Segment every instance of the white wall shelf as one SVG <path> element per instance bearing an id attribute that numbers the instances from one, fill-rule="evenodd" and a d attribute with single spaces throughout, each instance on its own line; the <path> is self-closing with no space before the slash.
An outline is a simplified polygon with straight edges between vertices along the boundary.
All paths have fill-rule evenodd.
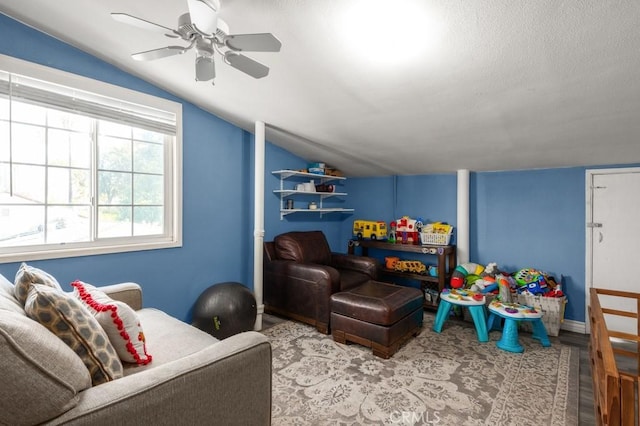
<path id="1" fill-rule="evenodd" d="M 301 191 L 295 189 L 285 188 L 285 182 L 288 178 L 297 183 L 305 183 L 313 179 L 314 183 L 323 184 L 333 181 L 341 181 L 346 179 L 346 177 L 322 175 L 291 170 L 278 170 L 271 173 L 280 177 L 280 188 L 272 191 L 280 197 L 280 216 L 281 220 L 287 215 L 294 213 L 318 213 L 321 215 L 332 213 L 346 213 L 353 212 L 355 209 L 347 208 L 328 208 L 323 206 L 323 200 L 332 197 L 343 197 L 348 193 L 340 192 Z M 314 209 L 306 208 L 298 208 L 286 209 L 286 202 L 288 198 L 301 200 L 302 199 L 318 199 L 319 203 L 318 207 Z"/>

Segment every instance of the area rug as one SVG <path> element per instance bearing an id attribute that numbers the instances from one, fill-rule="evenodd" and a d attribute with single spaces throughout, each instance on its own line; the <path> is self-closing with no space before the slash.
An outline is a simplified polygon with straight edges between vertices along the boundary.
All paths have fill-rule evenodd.
<path id="1" fill-rule="evenodd" d="M 526 351 L 520 355 L 496 349 L 495 343 L 501 332 L 491 332 L 489 343 L 478 343 L 473 326 L 460 321 L 448 321 L 440 334 L 432 332 L 433 316 L 426 312 L 422 334 L 406 343 L 389 361 L 373 356 L 370 349 L 354 344 L 347 345 L 335 343 L 331 337 L 319 333 L 311 326 L 286 320 L 262 332 L 271 340 L 273 355 L 273 400 L 272 425 L 357 425 L 380 424 L 425 425 L 558 425 L 578 425 L 579 348 L 562 345 L 552 338 L 552 347 L 544 348 L 527 333 L 521 333 L 520 340 Z"/>

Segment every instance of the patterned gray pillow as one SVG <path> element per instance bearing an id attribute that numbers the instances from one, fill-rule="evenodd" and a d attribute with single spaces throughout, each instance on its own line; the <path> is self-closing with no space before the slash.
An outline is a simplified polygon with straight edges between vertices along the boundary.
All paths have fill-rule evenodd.
<path id="1" fill-rule="evenodd" d="M 26 264 L 27 263 L 22 263 L 15 277 L 15 282 L 14 293 L 17 300 L 24 306 L 32 284 L 43 284 L 56 289 L 62 291 L 61 287 L 57 280 L 51 275 L 44 271 Z"/>
<path id="2" fill-rule="evenodd" d="M 119 378 L 123 376 L 123 366 L 114 348 L 105 332 L 97 321 L 85 307 L 72 295 L 41 284 L 32 284 L 25 306 L 25 311 L 30 318 L 37 321 L 67 344 L 82 360 L 89 371 L 93 386 Z"/>

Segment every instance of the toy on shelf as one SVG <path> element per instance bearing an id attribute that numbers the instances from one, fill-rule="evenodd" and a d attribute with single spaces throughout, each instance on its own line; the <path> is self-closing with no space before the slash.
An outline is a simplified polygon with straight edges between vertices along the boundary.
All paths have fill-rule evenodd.
<path id="1" fill-rule="evenodd" d="M 400 258 L 395 256 L 389 256 L 385 257 L 385 268 L 390 270 L 394 270 L 395 268 L 396 263 L 400 260 Z"/>
<path id="2" fill-rule="evenodd" d="M 399 239 L 402 244 L 418 244 L 419 240 L 419 234 L 416 228 L 416 224 L 417 220 L 413 219 L 408 216 L 404 216 L 396 221 L 397 230 L 396 228 L 396 236 L 397 240 Z"/>
<path id="3" fill-rule="evenodd" d="M 365 239 L 378 240 L 387 240 L 387 232 L 386 223 L 383 221 L 355 220 L 353 226 L 353 236 L 359 240 Z"/>
<path id="4" fill-rule="evenodd" d="M 453 232 L 453 226 L 447 224 L 442 222 L 436 222 L 434 223 L 430 223 L 421 227 L 420 236 L 421 244 L 425 245 L 429 244 L 440 245 L 449 245 Z"/>
<path id="5" fill-rule="evenodd" d="M 390 243 L 396 243 L 397 239 L 396 234 L 397 223 L 395 221 L 391 221 L 389 225 L 390 229 L 387 241 Z"/>
<path id="6" fill-rule="evenodd" d="M 427 274 L 427 268 L 425 264 L 420 261 L 414 260 L 398 260 L 394 265 L 394 270 L 400 272 L 408 272 L 418 274 Z"/>

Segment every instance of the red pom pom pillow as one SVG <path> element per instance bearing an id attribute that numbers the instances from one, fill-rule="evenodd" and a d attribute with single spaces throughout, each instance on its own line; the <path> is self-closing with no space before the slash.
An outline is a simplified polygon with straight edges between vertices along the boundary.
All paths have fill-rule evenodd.
<path id="1" fill-rule="evenodd" d="M 100 290 L 93 286 L 80 281 L 75 281 L 71 284 L 74 289 L 74 293 L 87 308 L 91 311 L 98 322 L 105 331 L 111 343 L 122 361 L 144 365 L 152 361 L 152 356 L 147 354 L 144 334 L 138 317 L 134 310 L 124 302 L 114 300 Z"/>

